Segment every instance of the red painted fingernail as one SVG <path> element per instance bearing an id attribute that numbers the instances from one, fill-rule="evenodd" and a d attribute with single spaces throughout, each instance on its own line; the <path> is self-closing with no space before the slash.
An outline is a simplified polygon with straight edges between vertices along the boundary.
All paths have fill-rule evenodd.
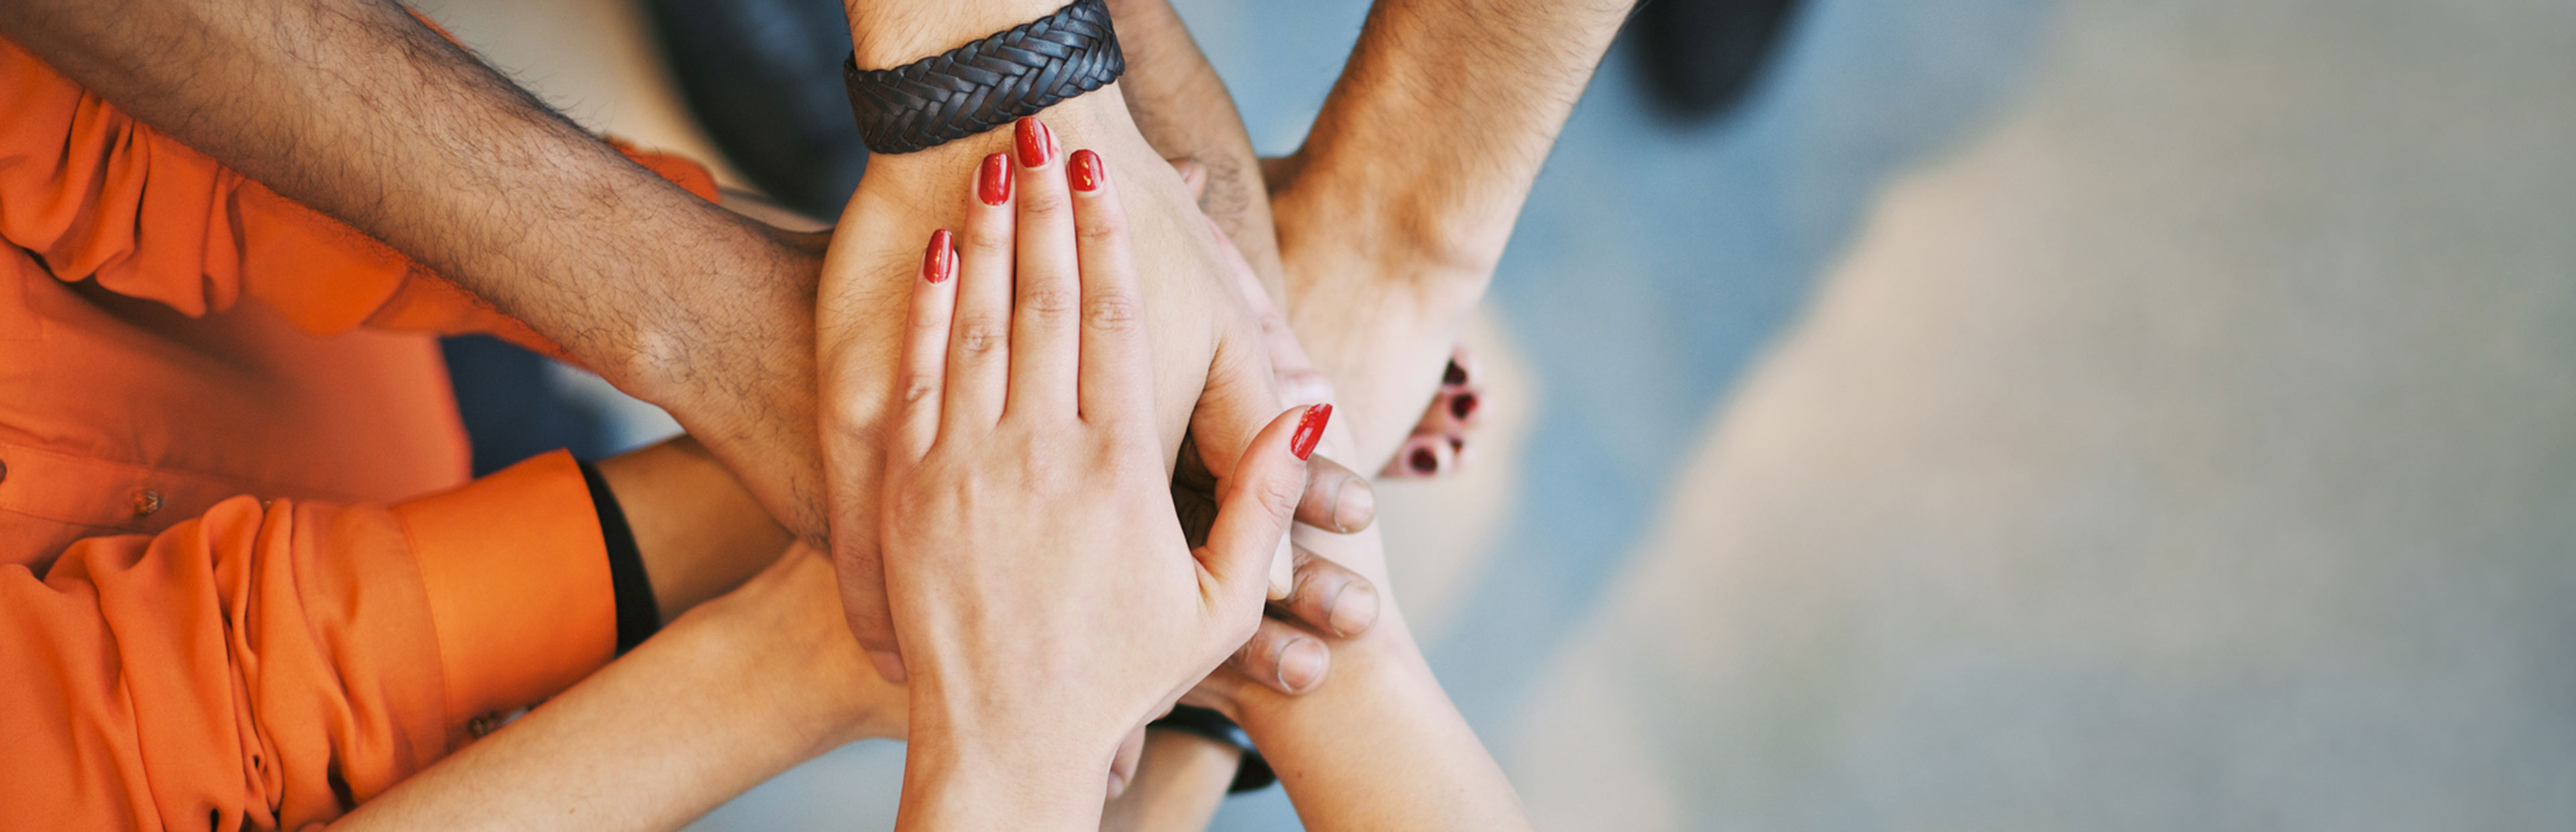
<path id="1" fill-rule="evenodd" d="M 995 153 L 987 157 L 981 167 L 978 178 L 978 196 L 987 205 L 998 206 L 1008 201 L 1012 195 L 1013 182 L 1007 154 Z"/>
<path id="2" fill-rule="evenodd" d="M 1412 470 L 1419 475 L 1429 476 L 1438 473 L 1438 459 L 1436 454 L 1430 447 L 1415 447 L 1408 456 L 1407 461 Z"/>
<path id="3" fill-rule="evenodd" d="M 1073 189 L 1083 192 L 1090 192 L 1096 190 L 1105 174 L 1099 157 L 1093 150 L 1084 149 L 1073 152 L 1070 158 L 1069 180 Z"/>
<path id="4" fill-rule="evenodd" d="M 1450 409 L 1454 418 L 1462 421 L 1468 419 L 1476 410 L 1479 404 L 1478 396 L 1473 392 L 1454 395 L 1450 402 Z"/>
<path id="5" fill-rule="evenodd" d="M 1022 118 L 1015 124 L 1015 137 L 1021 165 L 1032 168 L 1042 167 L 1054 159 L 1057 148 L 1056 143 L 1051 131 L 1045 124 L 1033 118 Z"/>
<path id="6" fill-rule="evenodd" d="M 1307 460 L 1322 437 L 1322 433 L 1333 412 L 1333 406 L 1328 403 L 1310 406 L 1301 418 L 1291 438 L 1291 451 L 1300 460 Z"/>
<path id="7" fill-rule="evenodd" d="M 1468 375 L 1465 369 L 1453 359 L 1447 365 L 1443 377 L 1443 384 L 1451 386 L 1463 385 L 1468 381 Z"/>
<path id="8" fill-rule="evenodd" d="M 953 235 L 947 229 L 940 229 L 931 234 L 922 269 L 922 276 L 928 283 L 937 284 L 943 282 L 951 276 L 954 270 Z"/>

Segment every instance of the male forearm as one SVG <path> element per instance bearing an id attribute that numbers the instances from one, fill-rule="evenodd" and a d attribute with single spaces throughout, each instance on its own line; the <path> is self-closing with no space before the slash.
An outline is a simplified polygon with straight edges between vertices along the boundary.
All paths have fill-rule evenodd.
<path id="1" fill-rule="evenodd" d="M 1370 464 L 1386 459 L 1407 434 L 1436 385 L 1446 356 L 1491 277 L 1540 165 L 1631 4 L 1628 0 L 1379 0 L 1303 148 L 1275 168 L 1273 206 L 1281 249 L 1290 273 L 1287 313 L 1296 330 L 1409 333 L 1393 340 L 1320 338 L 1309 343 L 1320 370 L 1335 381 L 1338 395 L 1354 412 L 1351 458 Z"/>
<path id="2" fill-rule="evenodd" d="M 1304 144 L 1289 162 L 1289 181 L 1276 184 L 1281 202 L 1326 204 L 1376 219 L 1376 238 L 1362 241 L 1437 271 L 1482 274 L 1491 272 L 1537 171 L 1631 5 L 1627 0 L 1379 0 L 1372 9 L 1353 52 Z M 1282 224 L 1283 238 L 1304 231 Z"/>
<path id="3" fill-rule="evenodd" d="M 269 187 L 379 239 L 523 320 L 626 391 L 665 407 L 738 471 L 771 511 L 804 532 L 821 529 L 812 424 L 811 296 L 820 253 L 696 198 L 623 158 L 387 0 L 186 1 L 182 0 L 16 0 L 0 6 L 0 30 L 120 108 Z"/>

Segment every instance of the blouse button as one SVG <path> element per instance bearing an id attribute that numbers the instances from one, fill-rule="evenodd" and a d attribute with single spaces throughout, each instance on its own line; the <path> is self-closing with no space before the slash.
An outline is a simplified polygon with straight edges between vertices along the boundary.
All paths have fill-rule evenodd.
<path id="1" fill-rule="evenodd" d="M 149 489 L 143 489 L 134 492 L 131 498 L 131 507 L 136 517 L 144 517 L 154 514 L 163 507 L 163 497 L 157 490 Z"/>

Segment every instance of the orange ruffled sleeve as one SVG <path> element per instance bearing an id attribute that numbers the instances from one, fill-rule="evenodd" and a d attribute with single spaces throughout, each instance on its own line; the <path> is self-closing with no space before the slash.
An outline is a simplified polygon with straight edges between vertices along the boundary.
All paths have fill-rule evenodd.
<path id="1" fill-rule="evenodd" d="M 275 310 L 305 331 L 326 336 L 361 326 L 446 333 L 489 332 L 558 356 L 561 352 L 524 326 L 377 240 L 282 196 L 122 113 L 16 44 L 0 39 L 0 239 L 27 250 L 64 282 L 91 280 L 110 292 L 160 303 L 192 317 L 226 310 L 247 297 Z M 718 189 L 705 169 L 682 158 L 617 145 L 626 155 L 705 199 L 715 200 Z"/>
<path id="2" fill-rule="evenodd" d="M 557 450 L 447 493 L 387 507 L 236 497 L 154 536 L 93 537 L 73 545 L 41 578 L 19 564 L 0 564 L 0 799 L 10 829 L 278 829 L 332 820 L 431 763 L 468 738 L 474 720 L 526 706 L 566 688 L 610 660 L 615 644 L 614 597 L 605 550 L 585 483 L 572 458 Z"/>

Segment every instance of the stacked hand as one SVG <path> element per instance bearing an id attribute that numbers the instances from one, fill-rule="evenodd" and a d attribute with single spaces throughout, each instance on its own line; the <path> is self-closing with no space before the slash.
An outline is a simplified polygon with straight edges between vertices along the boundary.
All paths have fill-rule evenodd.
<path id="1" fill-rule="evenodd" d="M 1034 122 L 918 153 L 874 158 L 840 225 L 869 231 L 834 238 L 816 305 L 825 429 L 822 450 L 827 462 L 833 532 L 830 542 L 851 627 L 886 676 L 900 680 L 905 672 L 884 597 L 875 530 L 883 445 L 904 392 L 888 362 L 900 349 L 900 312 L 918 266 L 919 243 L 938 227 L 963 228 L 969 212 L 995 201 L 1045 199 L 1026 190 L 1035 171 L 1062 179 L 1064 143 L 1084 143 L 1097 153 L 1104 175 L 1120 181 L 1139 294 L 1152 302 L 1139 307 L 1137 322 L 1152 344 L 1151 389 L 1145 402 L 1164 463 L 1176 460 L 1185 431 L 1194 447 L 1217 450 L 1188 457 L 1206 473 L 1188 481 L 1230 489 L 1235 458 L 1279 404 L 1261 339 L 1251 315 L 1216 264 L 1217 247 L 1177 176 L 1138 136 L 1114 95 L 1086 95 L 1050 109 L 1045 126 Z M 1346 469 L 1318 461 L 1299 508 L 1299 520 L 1334 531 L 1354 531 L 1369 523 L 1366 481 Z M 1271 597 L 1284 596 L 1295 581 L 1284 549 L 1270 567 Z"/>
<path id="2" fill-rule="evenodd" d="M 1001 185 L 992 181 L 1010 162 L 996 154 L 966 211 L 962 234 L 933 233 L 914 287 L 898 375 L 902 401 L 888 436 L 880 534 L 887 602 L 910 677 L 911 746 L 903 813 L 904 825 L 1020 825 L 1033 818 L 1096 822 L 1102 779 L 1121 740 L 1170 705 L 1252 635 L 1260 618 L 1269 570 L 1305 485 L 1305 461 L 1329 416 L 1330 407 L 1297 408 L 1270 421 L 1235 461 L 1205 546 L 1190 550 L 1171 501 L 1153 409 L 1154 384 L 1134 256 L 1113 178 L 1097 154 L 1079 150 L 1061 163 L 1041 157 Z"/>

